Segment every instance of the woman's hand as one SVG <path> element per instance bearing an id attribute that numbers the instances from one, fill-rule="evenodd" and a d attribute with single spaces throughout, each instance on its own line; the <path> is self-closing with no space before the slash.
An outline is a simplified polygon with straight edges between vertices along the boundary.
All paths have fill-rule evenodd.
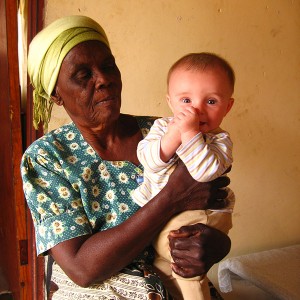
<path id="1" fill-rule="evenodd" d="M 220 209 L 225 208 L 228 204 L 226 199 L 228 192 L 223 188 L 230 184 L 230 179 L 226 176 L 218 178 L 210 182 L 201 183 L 194 180 L 187 170 L 184 164 L 180 161 L 174 172 L 171 175 L 167 185 L 165 188 L 167 188 L 171 194 L 173 193 L 170 205 L 176 212 L 174 213 L 179 213 L 183 211 L 201 209 L 199 210 L 212 209 Z"/>
<path id="2" fill-rule="evenodd" d="M 171 254 L 173 258 L 172 269 L 175 273 L 185 278 L 188 278 L 201 275 L 207 273 L 212 266 L 223 258 L 229 253 L 231 245 L 231 239 L 225 234 L 218 230 L 203 224 L 197 224 L 189 226 L 184 226 L 177 230 L 171 231 L 169 235 L 169 241 Z"/>

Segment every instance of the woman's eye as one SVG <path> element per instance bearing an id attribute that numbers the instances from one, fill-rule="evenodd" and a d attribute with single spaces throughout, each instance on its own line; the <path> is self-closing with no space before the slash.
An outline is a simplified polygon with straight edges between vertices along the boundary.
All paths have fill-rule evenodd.
<path id="1" fill-rule="evenodd" d="M 183 98 L 181 101 L 184 103 L 189 103 L 192 101 L 188 98 Z"/>
<path id="2" fill-rule="evenodd" d="M 86 70 L 85 71 L 81 71 L 77 72 L 75 76 L 75 80 L 80 81 L 82 81 L 90 78 L 91 76 L 91 72 L 90 72 Z"/>
<path id="3" fill-rule="evenodd" d="M 111 63 L 106 65 L 105 64 L 104 69 L 113 69 L 117 66 L 116 65 L 115 63 Z"/>
<path id="4" fill-rule="evenodd" d="M 102 65 L 102 69 L 105 70 L 115 70 L 117 68 L 114 58 L 112 61 L 111 59 L 107 61 Z"/>

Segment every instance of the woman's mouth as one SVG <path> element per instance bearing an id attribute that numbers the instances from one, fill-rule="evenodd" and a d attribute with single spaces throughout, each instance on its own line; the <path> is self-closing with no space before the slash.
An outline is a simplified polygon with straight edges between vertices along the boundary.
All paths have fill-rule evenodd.
<path id="1" fill-rule="evenodd" d="M 116 101 L 117 97 L 115 96 L 108 96 L 104 98 L 103 98 L 100 100 L 96 101 L 96 105 L 102 105 L 106 104 L 110 102 Z"/>

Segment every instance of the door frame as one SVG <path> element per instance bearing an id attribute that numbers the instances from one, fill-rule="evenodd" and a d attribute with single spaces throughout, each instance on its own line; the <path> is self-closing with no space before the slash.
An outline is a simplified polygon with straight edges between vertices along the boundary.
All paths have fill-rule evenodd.
<path id="1" fill-rule="evenodd" d="M 27 207 L 23 192 L 20 170 L 20 162 L 24 149 L 36 139 L 42 135 L 42 130 L 34 130 L 32 123 L 32 91 L 30 86 L 27 87 L 27 94 L 25 106 L 21 105 L 20 81 L 19 77 L 18 28 L 18 5 L 20 1 L 0 0 L 0 90 L 0 126 L 1 138 L 0 161 L 3 172 L 0 177 L 1 192 L 0 203 L 0 237 L 1 241 L 0 254 L 0 270 L 6 284 L 6 292 L 12 294 L 14 300 L 45 300 L 44 283 L 44 259 L 36 256 L 34 233 L 31 216 Z M 26 17 L 28 21 L 27 34 L 28 45 L 36 34 L 43 27 L 44 13 L 44 0 L 23 0 L 26 4 Z"/>

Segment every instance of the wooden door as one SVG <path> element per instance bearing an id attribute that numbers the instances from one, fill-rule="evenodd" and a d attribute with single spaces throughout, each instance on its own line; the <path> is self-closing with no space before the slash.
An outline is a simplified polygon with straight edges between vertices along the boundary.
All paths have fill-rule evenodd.
<path id="1" fill-rule="evenodd" d="M 30 273 L 27 256 L 27 216 L 26 207 L 23 194 L 20 172 L 20 162 L 22 154 L 22 139 L 20 101 L 20 94 L 18 70 L 17 23 L 17 1 L 2 0 L 0 4 L 0 93 L 1 97 L 0 101 L 1 165 L 2 173 L 0 179 L 1 192 L 0 195 L 0 226 L 1 230 L 0 263 L 2 271 L 2 275 L 5 279 L 8 285 L 8 289 L 12 294 L 14 299 L 31 299 Z"/>
<path id="2" fill-rule="evenodd" d="M 29 97 L 23 113 L 21 108 L 18 63 L 18 27 L 17 22 L 18 0 L 0 0 L 0 140 L 0 164 L 1 168 L 0 183 L 1 190 L 0 195 L 0 272 L 6 284 L 5 289 L 12 293 L 13 299 L 19 300 L 39 300 L 44 299 L 43 282 L 43 261 L 36 258 L 31 218 L 29 215 L 23 193 L 20 171 L 20 161 L 24 148 L 38 136 L 39 132 L 33 131 L 31 123 L 31 101 Z M 42 19 L 43 1 L 28 0 L 28 8 L 30 21 L 28 41 L 42 26 L 37 22 Z"/>

